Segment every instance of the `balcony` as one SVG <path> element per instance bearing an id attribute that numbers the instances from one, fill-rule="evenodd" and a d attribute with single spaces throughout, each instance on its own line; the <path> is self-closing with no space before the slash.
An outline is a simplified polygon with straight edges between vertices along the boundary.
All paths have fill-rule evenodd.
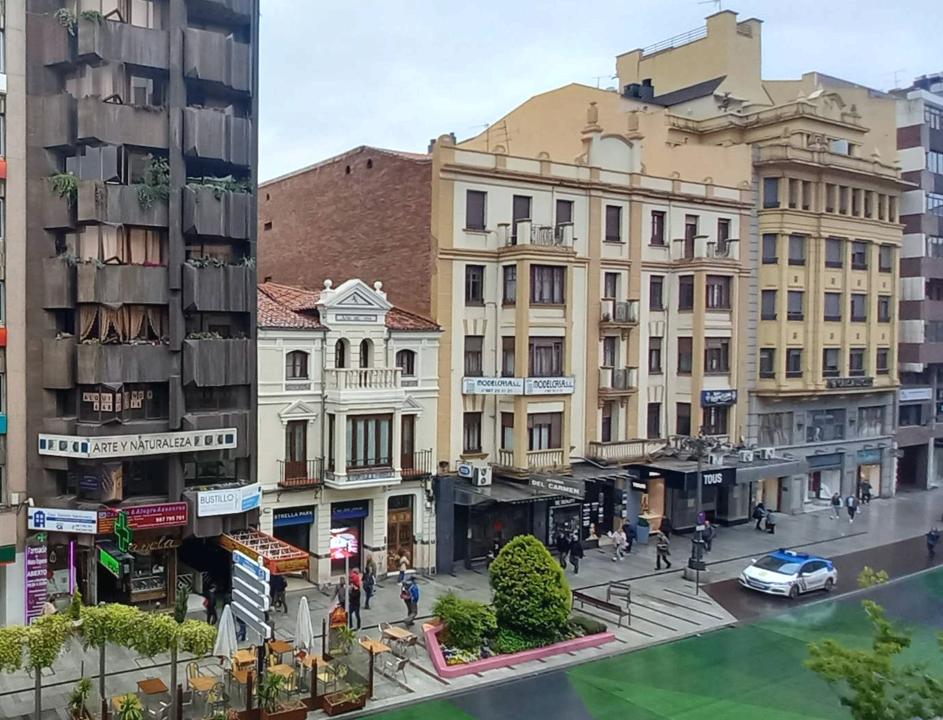
<path id="1" fill-rule="evenodd" d="M 605 464 L 624 464 L 644 461 L 652 455 L 665 447 L 665 441 L 661 440 L 636 439 L 636 440 L 602 442 L 596 441 L 590 441 L 588 445 L 587 458 Z"/>
<path id="2" fill-rule="evenodd" d="M 81 343 L 77 345 L 76 362 L 76 383 L 80 384 L 164 382 L 168 381 L 171 369 L 171 355 L 166 345 L 145 343 L 139 344 L 113 344 Z"/>
<path id="3" fill-rule="evenodd" d="M 611 396 L 627 395 L 637 391 L 638 387 L 638 369 L 634 367 L 624 368 L 601 367 L 599 371 L 599 395 Z"/>
<path id="4" fill-rule="evenodd" d="M 186 339 L 183 343 L 183 384 L 193 383 L 199 387 L 214 387 L 251 384 L 255 377 L 255 343 L 250 339 Z"/>
<path id="5" fill-rule="evenodd" d="M 184 32 L 184 74 L 186 78 L 222 86 L 237 92 L 248 93 L 252 88 L 251 62 L 252 54 L 249 44 L 239 42 L 231 35 L 191 28 L 186 28 Z"/>
<path id="6" fill-rule="evenodd" d="M 183 234 L 219 237 L 241 240 L 251 239 L 255 225 L 252 209 L 252 198 L 249 193 L 239 192 L 221 191 L 209 186 L 188 185 L 183 191 Z"/>
<path id="7" fill-rule="evenodd" d="M 408 454 L 404 454 L 401 459 L 401 475 L 403 480 L 409 480 L 424 477 L 431 477 L 434 473 L 434 461 L 432 449 L 427 449 Z"/>
<path id="8" fill-rule="evenodd" d="M 52 12 L 44 13 L 30 12 L 25 14 L 26 25 L 30 40 L 31 52 L 35 47 L 36 55 L 36 61 L 47 66 L 67 65 L 72 62 L 74 55 L 73 37 L 69 34 L 67 29 L 55 18 Z"/>
<path id="9" fill-rule="evenodd" d="M 671 241 L 671 260 L 677 262 L 690 262 L 702 260 L 727 261 L 737 261 L 739 256 L 737 247 L 740 243 L 735 239 L 729 239 L 722 241 L 703 235 L 698 235 L 692 238 L 676 238 Z"/>
<path id="10" fill-rule="evenodd" d="M 68 197 L 57 197 L 48 186 L 45 190 L 50 193 L 43 201 L 43 227 L 48 230 L 70 230 L 75 228 L 76 222 L 76 205 Z"/>
<path id="11" fill-rule="evenodd" d="M 255 281 L 255 270 L 248 266 L 199 267 L 188 264 L 183 266 L 183 307 L 185 311 L 192 310 L 203 312 L 249 312 L 256 302 Z"/>
<path id="12" fill-rule="evenodd" d="M 638 324 L 640 303 L 638 300 L 622 301 L 617 301 L 613 299 L 603 299 L 601 303 L 601 312 L 600 321 L 601 325 L 612 327 L 626 327 Z"/>
<path id="13" fill-rule="evenodd" d="M 901 278 L 910 277 L 923 277 L 929 279 L 943 279 L 943 257 L 915 257 L 911 258 L 901 258 L 900 262 Z"/>
<path id="14" fill-rule="evenodd" d="M 112 102 L 105 102 L 95 97 L 88 97 L 77 100 L 77 121 L 76 136 L 78 141 L 89 144 L 126 145 L 156 149 L 167 149 L 169 137 L 169 122 L 167 113 L 161 108 L 143 107 Z"/>
<path id="15" fill-rule="evenodd" d="M 322 458 L 303 461 L 292 461 L 278 460 L 279 468 L 279 474 L 278 487 L 293 489 L 300 489 L 313 488 L 322 485 L 324 477 Z"/>
<path id="16" fill-rule="evenodd" d="M 168 301 L 168 277 L 167 268 L 162 266 L 126 265 L 110 265 L 100 266 L 90 263 L 82 263 L 76 266 L 76 302 L 111 305 L 126 304 L 165 305 Z"/>
<path id="17" fill-rule="evenodd" d="M 76 276 L 75 267 L 65 257 L 57 257 L 43 259 L 43 308 L 48 310 L 67 309 L 73 308 L 75 304 L 75 296 Z"/>
<path id="18" fill-rule="evenodd" d="M 186 157 L 215 160 L 235 165 L 246 167 L 250 166 L 253 143 L 252 125 L 250 120 L 220 109 L 188 107 L 184 109 L 184 141 L 183 152 Z"/>
<path id="19" fill-rule="evenodd" d="M 75 384 L 76 339 L 72 336 L 64 336 L 53 339 L 43 339 L 42 344 L 42 365 L 43 387 L 50 390 L 62 390 L 72 388 Z"/>
<path id="20" fill-rule="evenodd" d="M 168 205 L 164 202 L 155 202 L 148 207 L 144 207 L 139 200 L 137 188 L 132 185 L 107 184 L 95 181 L 84 181 L 79 183 L 77 209 L 77 219 L 79 223 L 94 223 L 120 225 L 129 225 L 164 228 L 168 226 Z"/>
<path id="21" fill-rule="evenodd" d="M 169 70 L 169 35 L 167 31 L 144 28 L 121 22 L 107 20 L 100 22 L 79 17 L 77 22 L 76 35 L 76 58 L 94 64 L 105 62 L 123 63 L 147 68 Z"/>
<path id="22" fill-rule="evenodd" d="M 348 390 L 388 390 L 401 388 L 401 370 L 397 368 L 357 368 L 353 369 L 331 369 L 325 370 L 327 389 L 343 391 Z"/>
<path id="23" fill-rule="evenodd" d="M 40 108 L 36 115 L 43 147 L 49 149 L 56 149 L 67 148 L 75 143 L 76 135 L 76 100 L 66 92 L 59 95 L 36 97 L 34 101 L 40 104 Z"/>
<path id="24" fill-rule="evenodd" d="M 565 458 L 563 449 L 551 449 L 527 451 L 524 460 L 525 467 L 519 467 L 516 463 L 513 450 L 500 449 L 497 453 L 498 460 L 496 464 L 512 474 L 549 470 L 558 470 L 569 467 L 569 459 Z"/>
<path id="25" fill-rule="evenodd" d="M 574 237 L 572 224 L 568 223 L 555 226 L 537 225 L 528 220 L 516 223 L 516 232 L 512 223 L 502 223 L 497 226 L 499 248 L 522 247 L 532 247 L 555 251 L 573 252 Z"/>

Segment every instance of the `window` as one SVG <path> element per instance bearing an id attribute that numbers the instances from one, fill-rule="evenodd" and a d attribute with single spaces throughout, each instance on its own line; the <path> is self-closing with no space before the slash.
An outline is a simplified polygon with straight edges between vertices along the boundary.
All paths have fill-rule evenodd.
<path id="1" fill-rule="evenodd" d="M 779 412 L 759 414 L 758 445 L 763 446 L 771 446 L 778 447 L 791 445 L 793 441 L 793 412 Z"/>
<path id="2" fill-rule="evenodd" d="M 707 338 L 705 349 L 705 373 L 725 373 L 729 372 L 729 346 L 730 342 L 728 338 Z"/>
<path id="3" fill-rule="evenodd" d="M 482 305 L 484 302 L 484 266 L 478 265 L 466 265 L 465 270 L 465 305 Z"/>
<path id="4" fill-rule="evenodd" d="M 365 339 L 361 341 L 359 348 L 359 367 L 363 369 L 370 368 L 372 365 L 372 341 Z"/>
<path id="5" fill-rule="evenodd" d="M 912 404 L 908 405 L 900 405 L 899 412 L 898 424 L 903 427 L 912 426 L 918 426 L 923 424 L 923 405 L 919 404 Z"/>
<path id="6" fill-rule="evenodd" d="M 404 349 L 397 352 L 395 358 L 396 367 L 399 368 L 403 377 L 412 377 L 416 376 L 415 365 L 416 352 Z"/>
<path id="7" fill-rule="evenodd" d="M 268 231 L 272 230 L 274 224 L 270 221 L 268 221 L 263 224 L 263 229 L 264 231 Z"/>
<path id="8" fill-rule="evenodd" d="M 650 245 L 663 246 L 666 244 L 665 239 L 665 225 L 666 213 L 663 211 L 651 211 L 651 232 Z"/>
<path id="9" fill-rule="evenodd" d="M 616 299 L 618 296 L 617 292 L 618 290 L 619 273 L 604 272 L 603 293 L 603 297 L 607 299 Z"/>
<path id="10" fill-rule="evenodd" d="M 839 208 L 839 214 L 848 215 L 848 208 L 849 188 L 845 186 L 838 186 Z"/>
<path id="11" fill-rule="evenodd" d="M 486 199 L 487 195 L 484 191 L 470 190 L 466 190 L 466 211 L 465 228 L 469 230 L 483 231 L 486 227 Z"/>
<path id="12" fill-rule="evenodd" d="M 825 212 L 830 213 L 835 213 L 836 191 L 836 185 L 832 184 L 825 184 Z"/>
<path id="13" fill-rule="evenodd" d="M 777 249 L 778 236 L 775 234 L 762 234 L 762 262 L 765 264 L 775 264 L 778 262 Z"/>
<path id="14" fill-rule="evenodd" d="M 100 424 L 133 422 L 139 420 L 156 420 L 168 418 L 169 402 L 167 385 L 162 383 L 126 383 L 116 384 L 82 385 L 78 387 L 78 418 L 80 422 Z M 73 399 L 75 394 L 69 392 Z"/>
<path id="15" fill-rule="evenodd" d="M 511 230 L 512 244 L 516 242 L 519 222 L 531 220 L 531 206 L 532 198 L 528 196 L 514 195 L 512 202 L 512 223 Z"/>
<path id="16" fill-rule="evenodd" d="M 727 435 L 728 431 L 728 426 L 729 406 L 710 406 L 703 409 L 703 430 L 705 435 Z"/>
<path id="17" fill-rule="evenodd" d="M 528 415 L 528 450 L 560 449 L 562 446 L 562 413 L 537 413 Z"/>
<path id="18" fill-rule="evenodd" d="M 806 211 L 810 210 L 812 205 L 812 182 L 808 181 L 802 181 L 802 209 Z"/>
<path id="19" fill-rule="evenodd" d="M 776 373 L 775 368 L 776 348 L 761 348 L 759 354 L 759 374 L 760 378 L 775 378 Z"/>
<path id="20" fill-rule="evenodd" d="M 611 442 L 613 438 L 613 424 L 612 420 L 614 404 L 611 400 L 603 403 L 601 414 L 601 442 Z"/>
<path id="21" fill-rule="evenodd" d="M 928 257 L 939 258 L 943 258 L 943 237 L 937 236 L 927 236 L 927 240 L 926 242 L 927 246 L 926 253 Z"/>
<path id="22" fill-rule="evenodd" d="M 129 104 L 140 106 L 160 107 L 165 104 L 165 81 L 158 78 L 134 74 L 127 75 Z"/>
<path id="23" fill-rule="evenodd" d="M 807 414 L 806 442 L 822 442 L 843 440 L 845 436 L 845 410 L 841 409 L 812 411 Z"/>
<path id="24" fill-rule="evenodd" d="M 786 352 L 786 378 L 801 378 L 803 373 L 802 364 L 802 350 L 798 348 L 788 348 Z"/>
<path id="25" fill-rule="evenodd" d="M 335 342 L 335 368 L 342 369 L 347 367 L 347 345 L 345 341 L 340 339 Z"/>
<path id="26" fill-rule="evenodd" d="M 377 467 L 389 467 L 392 463 L 392 415 L 358 415 L 348 417 L 347 426 L 347 454 L 348 468 L 355 469 Z"/>
<path id="27" fill-rule="evenodd" d="M 465 336 L 464 341 L 464 375 L 470 377 L 479 377 L 483 375 L 483 336 Z"/>
<path id="28" fill-rule="evenodd" d="M 699 220 L 699 216 L 695 215 L 685 215 L 685 222 L 684 247 L 684 258 L 689 259 L 694 258 L 695 246 L 695 240 L 698 234 Z"/>
<path id="29" fill-rule="evenodd" d="M 805 265 L 806 255 L 806 237 L 802 235 L 793 234 L 789 236 L 789 256 L 788 260 L 790 265 Z"/>
<path id="30" fill-rule="evenodd" d="M 661 437 L 661 403 L 648 403 L 647 410 L 647 437 L 650 439 L 657 439 Z"/>
<path id="31" fill-rule="evenodd" d="M 514 336 L 502 336 L 502 343 L 501 373 L 502 377 L 515 377 L 515 346 L 516 342 Z"/>
<path id="32" fill-rule="evenodd" d="M 885 406 L 872 406 L 870 407 L 863 407 L 858 410 L 858 431 L 859 437 L 877 437 L 884 434 L 885 416 Z"/>
<path id="33" fill-rule="evenodd" d="M 843 266 L 844 242 L 841 238 L 833 237 L 828 237 L 825 242 L 825 263 L 826 267 L 835 268 L 840 268 Z"/>
<path id="34" fill-rule="evenodd" d="M 687 436 L 691 435 L 691 403 L 676 403 L 676 434 Z"/>
<path id="35" fill-rule="evenodd" d="M 504 305 L 516 305 L 516 273 L 517 269 L 516 265 L 507 265 L 502 267 L 502 283 L 503 287 L 502 296 L 502 301 Z"/>
<path id="36" fill-rule="evenodd" d="M 725 309 L 729 310 L 731 306 L 731 278 L 728 276 L 707 275 L 706 280 L 706 307 L 710 309 Z"/>
<path id="37" fill-rule="evenodd" d="M 932 192 L 927 192 L 927 209 L 929 213 L 937 215 L 943 215 L 943 194 Z M 893 216 L 891 219 L 893 222 Z"/>
<path id="38" fill-rule="evenodd" d="M 889 348 L 878 348 L 876 354 L 876 374 L 881 375 L 885 375 L 889 374 Z"/>
<path id="39" fill-rule="evenodd" d="M 663 339 L 660 337 L 649 337 L 649 343 L 648 364 L 650 373 L 655 374 L 662 374 L 662 353 Z"/>
<path id="40" fill-rule="evenodd" d="M 893 271 L 893 246 L 883 245 L 879 247 L 879 272 L 889 273 Z"/>
<path id="41" fill-rule="evenodd" d="M 853 293 L 851 295 L 851 320 L 855 322 L 864 322 L 867 318 L 867 294 Z"/>
<path id="42" fill-rule="evenodd" d="M 131 0 L 129 7 L 128 22 L 132 25 L 145 28 L 156 29 L 161 29 L 160 16 L 160 8 L 154 0 Z M 103 10 L 106 3 L 102 2 Z"/>
<path id="43" fill-rule="evenodd" d="M 826 378 L 839 376 L 841 372 L 840 363 L 840 348 L 823 348 L 822 375 Z"/>
<path id="44" fill-rule="evenodd" d="M 465 412 L 463 415 L 463 453 L 480 453 L 482 448 L 481 441 L 481 412 Z"/>
<path id="45" fill-rule="evenodd" d="M 763 179 L 763 208 L 777 208 L 780 206 L 779 197 L 779 189 L 780 179 L 768 177 Z"/>
<path id="46" fill-rule="evenodd" d="M 307 459 L 307 432 L 308 420 L 287 421 L 285 433 L 285 461 L 288 463 L 305 463 Z"/>
<path id="47" fill-rule="evenodd" d="M 853 269 L 866 270 L 868 266 L 867 263 L 867 244 L 862 241 L 853 241 L 851 244 L 851 264 Z"/>
<path id="48" fill-rule="evenodd" d="M 568 200 L 556 199 L 556 226 L 558 227 L 565 224 L 572 224 L 573 220 L 573 201 Z"/>
<path id="49" fill-rule="evenodd" d="M 678 337 L 678 374 L 690 375 L 692 371 L 693 352 L 692 341 L 692 337 Z"/>
<path id="50" fill-rule="evenodd" d="M 788 291 L 787 296 L 787 320 L 804 320 L 804 291 Z"/>
<path id="51" fill-rule="evenodd" d="M 663 276 L 651 276 L 649 282 L 649 307 L 651 311 L 664 310 L 663 285 L 664 280 Z"/>
<path id="52" fill-rule="evenodd" d="M 829 321 L 841 321 L 841 311 L 842 297 L 841 293 L 826 292 L 824 295 L 824 320 Z"/>
<path id="53" fill-rule="evenodd" d="M 292 351 L 286 354 L 286 371 L 285 375 L 287 380 L 309 379 L 308 362 L 308 353 L 303 351 Z"/>
<path id="54" fill-rule="evenodd" d="M 928 104 L 924 104 L 924 120 L 932 129 L 943 130 L 943 109 Z"/>
<path id="55" fill-rule="evenodd" d="M 683 311 L 692 310 L 694 303 L 694 279 L 693 275 L 684 275 L 679 277 L 678 311 Z"/>
<path id="56" fill-rule="evenodd" d="M 564 339 L 560 337 L 531 337 L 529 341 L 529 377 L 559 377 L 563 375 L 564 369 Z"/>
<path id="57" fill-rule="evenodd" d="M 501 412 L 501 449 L 506 450 L 513 450 L 514 442 L 513 443 L 514 435 L 513 431 L 514 427 L 514 413 L 510 412 Z"/>
<path id="58" fill-rule="evenodd" d="M 621 230 L 622 220 L 622 206 L 606 205 L 606 212 L 605 242 L 622 242 Z"/>
<path id="59" fill-rule="evenodd" d="M 878 297 L 877 309 L 879 322 L 890 322 L 891 318 L 891 297 L 889 296 L 882 295 Z"/>
<path id="60" fill-rule="evenodd" d="M 553 304 L 560 305 L 564 304 L 565 292 L 565 267 L 532 265 L 530 269 L 531 283 L 530 300 L 532 304 Z"/>
<path id="61" fill-rule="evenodd" d="M 723 218 L 717 220 L 717 240 L 716 251 L 718 255 L 722 255 L 726 254 L 726 250 L 728 245 L 728 241 L 730 237 L 730 227 L 731 223 L 730 219 Z"/>
<path id="62" fill-rule="evenodd" d="M 608 336 L 603 338 L 602 343 L 603 352 L 602 353 L 602 367 L 613 368 L 617 366 L 617 338 L 613 336 Z"/>
<path id="63" fill-rule="evenodd" d="M 849 350 L 849 375 L 852 377 L 861 377 L 866 374 L 865 361 L 865 350 L 861 348 L 857 348 Z"/>
<path id="64" fill-rule="evenodd" d="M 937 174 L 943 174 L 943 153 L 931 150 L 927 152 L 927 169 L 931 172 Z"/>

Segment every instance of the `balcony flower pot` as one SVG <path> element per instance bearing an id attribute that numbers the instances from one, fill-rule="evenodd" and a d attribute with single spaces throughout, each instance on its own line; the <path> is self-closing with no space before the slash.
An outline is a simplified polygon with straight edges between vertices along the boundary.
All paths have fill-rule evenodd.
<path id="1" fill-rule="evenodd" d="M 365 708 L 367 697 L 367 693 L 365 689 L 360 689 L 354 688 L 352 689 L 331 693 L 326 695 L 321 698 L 321 709 L 329 716 L 333 716 Z"/>

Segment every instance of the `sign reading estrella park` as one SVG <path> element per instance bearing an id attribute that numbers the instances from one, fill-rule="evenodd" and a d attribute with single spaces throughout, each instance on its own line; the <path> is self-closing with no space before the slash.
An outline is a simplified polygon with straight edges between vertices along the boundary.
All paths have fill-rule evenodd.
<path id="1" fill-rule="evenodd" d="M 134 530 L 140 530 L 179 526 L 186 526 L 188 518 L 186 502 L 177 502 L 152 505 L 131 506 L 120 509 L 120 513 L 125 513 L 127 517 L 127 526 Z M 116 532 L 116 520 L 119 514 L 119 509 L 103 509 L 98 511 L 98 534 L 111 534 Z"/>
<path id="2" fill-rule="evenodd" d="M 190 452 L 209 450 L 235 449 L 237 445 L 237 428 L 226 428 L 212 431 L 192 431 L 146 434 L 92 437 L 59 435 L 40 433 L 38 437 L 38 451 L 40 455 L 92 459 Z"/>

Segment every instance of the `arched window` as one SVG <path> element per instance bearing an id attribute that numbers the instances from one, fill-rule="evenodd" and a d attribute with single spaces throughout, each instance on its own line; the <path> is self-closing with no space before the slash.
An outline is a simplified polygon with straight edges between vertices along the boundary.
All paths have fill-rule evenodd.
<path id="1" fill-rule="evenodd" d="M 335 368 L 347 368 L 347 359 L 346 344 L 344 340 L 338 340 L 335 345 Z"/>
<path id="2" fill-rule="evenodd" d="M 308 360 L 308 353 L 303 351 L 292 351 L 286 354 L 286 380 L 309 379 Z"/>
<path id="3" fill-rule="evenodd" d="M 372 364 L 372 342 L 367 339 L 361 340 L 359 351 L 359 364 L 360 368 L 369 368 Z"/>
<path id="4" fill-rule="evenodd" d="M 401 350 L 396 353 L 395 359 L 397 367 L 401 369 L 402 376 L 408 376 L 410 377 L 415 375 L 415 352 L 410 350 Z"/>

